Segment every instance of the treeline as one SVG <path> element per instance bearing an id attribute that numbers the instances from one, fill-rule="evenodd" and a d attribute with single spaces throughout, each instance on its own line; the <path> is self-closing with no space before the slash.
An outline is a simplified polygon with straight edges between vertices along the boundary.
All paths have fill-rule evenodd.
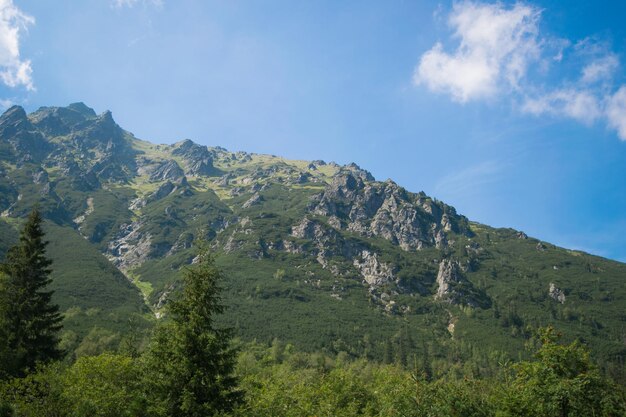
<path id="1" fill-rule="evenodd" d="M 386 347 L 385 364 L 356 358 L 347 354 L 302 353 L 278 340 L 266 345 L 233 341 L 231 332 L 216 324 L 216 317 L 223 312 L 220 284 L 223 278 L 207 251 L 201 249 L 193 264 L 184 270 L 182 291 L 168 304 L 166 319 L 159 321 L 147 343 L 129 338 L 117 350 L 96 355 L 75 357 L 59 348 L 60 316 L 48 290 L 50 264 L 46 257 L 40 216 L 34 211 L 20 234 L 20 242 L 10 250 L 0 270 L 0 417 L 166 417 L 239 416 L 243 417 L 346 416 L 626 416 L 626 400 L 624 388 L 603 375 L 592 361 L 586 348 L 579 343 L 561 344 L 558 333 L 552 327 L 538 331 L 532 360 L 500 364 L 489 373 L 434 373 L 428 356 L 412 357 L 410 334 L 400 334 L 398 340 Z"/>
<path id="2" fill-rule="evenodd" d="M 6 381 L 2 387 L 4 406 L 2 416 L 55 417 L 93 417 L 212 416 L 268 417 L 315 416 L 390 416 L 438 417 L 443 416 L 555 416 L 626 416 L 626 401 L 623 388 L 603 377 L 591 361 L 585 348 L 576 343 L 560 345 L 555 330 L 548 328 L 542 332 L 543 343 L 534 360 L 502 365 L 501 373 L 494 378 L 482 379 L 469 378 L 428 380 L 419 368 L 411 371 L 397 365 L 378 364 L 365 360 L 350 360 L 343 355 L 335 356 L 297 352 L 277 341 L 269 347 L 252 344 L 242 346 L 236 362 L 233 383 L 227 391 L 231 396 L 228 400 L 211 385 L 188 385 L 200 375 L 189 378 L 191 369 L 171 371 L 186 364 L 161 362 L 148 352 L 134 357 L 127 354 L 105 353 L 98 356 L 82 357 L 69 366 L 58 362 L 39 368 L 25 377 Z M 155 373 L 155 366 L 161 368 L 163 373 Z"/>

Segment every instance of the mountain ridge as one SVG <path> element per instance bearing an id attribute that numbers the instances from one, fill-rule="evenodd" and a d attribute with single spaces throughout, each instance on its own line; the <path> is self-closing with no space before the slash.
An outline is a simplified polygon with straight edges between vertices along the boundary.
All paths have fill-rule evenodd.
<path id="1" fill-rule="evenodd" d="M 488 349 L 511 355 L 521 351 L 532 328 L 554 322 L 592 346 L 608 365 L 616 366 L 626 353 L 623 331 L 626 265 L 581 252 L 563 249 L 511 229 L 497 229 L 471 221 L 448 205 L 421 193 L 411 193 L 391 180 L 380 181 L 354 163 L 343 165 L 321 161 L 300 161 L 199 145 L 188 139 L 160 146 L 137 138 L 119 126 L 108 111 L 98 115 L 82 102 L 63 107 L 43 107 L 30 114 L 15 105 L 0 116 L 0 224 L 11 228 L 37 203 L 48 220 L 51 240 L 58 236 L 75 243 L 98 266 L 98 273 L 65 282 L 62 274 L 75 268 L 63 262 L 56 296 L 66 309 L 74 304 L 87 312 L 95 294 L 71 295 L 77 288 L 92 285 L 127 294 L 121 313 L 145 315 L 146 307 L 158 316 L 178 285 L 177 272 L 193 259 L 193 240 L 207 239 L 229 277 L 226 297 L 235 313 L 224 319 L 244 337 L 268 340 L 277 337 L 304 347 L 335 350 L 381 358 L 387 339 L 392 338 L 397 352 L 409 345 L 414 352 L 433 354 L 459 349 L 467 356 L 487 339 Z M 106 301 L 99 301 L 98 326 L 106 326 Z M 2 235 L 0 250 L 10 244 L 10 237 Z M 119 272 L 128 278 L 126 283 L 119 282 Z"/>

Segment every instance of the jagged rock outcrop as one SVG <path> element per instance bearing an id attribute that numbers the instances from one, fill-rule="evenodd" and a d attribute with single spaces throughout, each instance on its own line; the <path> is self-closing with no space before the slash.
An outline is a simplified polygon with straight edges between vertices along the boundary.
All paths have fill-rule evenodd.
<path id="1" fill-rule="evenodd" d="M 444 259 L 439 263 L 439 267 L 436 280 L 437 288 L 434 298 L 452 304 L 462 304 L 474 307 L 488 307 L 490 302 L 486 295 L 480 291 L 476 290 L 471 283 L 465 277 L 461 266 L 458 261 L 450 259 Z"/>
<path id="2" fill-rule="evenodd" d="M 365 281 L 370 287 L 378 287 L 387 283 L 391 282 L 395 279 L 394 274 L 393 267 L 389 264 L 381 262 L 377 254 L 364 249 L 360 255 L 360 259 L 355 257 L 353 264 Z"/>
<path id="3" fill-rule="evenodd" d="M 164 198 L 171 194 L 176 192 L 181 193 L 187 195 L 191 195 L 193 194 L 185 177 L 184 176 L 175 183 L 168 181 L 159 186 L 157 190 L 148 196 L 142 204 L 143 205 L 135 204 L 137 208 L 141 206 Z"/>
<path id="4" fill-rule="evenodd" d="M 68 107 L 42 107 L 28 117 L 38 129 L 45 134 L 53 137 L 67 135 L 76 130 L 80 130 L 87 122 L 97 117 L 95 111 L 84 104 L 84 103 L 71 103 Z"/>
<path id="5" fill-rule="evenodd" d="M 564 292 L 564 291 L 557 287 L 554 283 L 550 283 L 549 286 L 548 295 L 554 300 L 562 304 L 564 304 L 566 300 L 566 296 Z"/>
<path id="6" fill-rule="evenodd" d="M 461 272 L 461 269 L 458 263 L 449 259 L 445 259 L 440 262 L 436 280 L 437 286 L 437 290 L 435 296 L 436 299 L 445 300 L 454 304 L 458 295 L 453 290 L 454 287 L 464 279 Z"/>
<path id="7" fill-rule="evenodd" d="M 54 146 L 45 140 L 44 136 L 38 130 L 31 122 L 28 117 L 23 108 L 19 106 L 11 106 L 0 118 L 0 153 L 9 154 L 11 158 L 18 166 L 27 162 L 39 163 L 53 150 Z"/>
<path id="8" fill-rule="evenodd" d="M 167 160 L 155 167 L 155 169 L 151 171 L 149 177 L 150 181 L 165 181 L 163 180 L 177 181 L 181 180 L 185 176 L 184 172 L 177 163 L 173 160 Z"/>
<path id="9" fill-rule="evenodd" d="M 106 254 L 110 261 L 124 273 L 140 265 L 148 259 L 151 251 L 151 235 L 141 231 L 143 224 L 139 222 L 133 222 L 129 224 L 123 224 L 113 239 L 108 245 Z"/>
<path id="10" fill-rule="evenodd" d="M 30 124 L 38 135 L 45 131 L 50 137 L 61 133 L 54 146 L 49 142 L 44 141 L 44 148 L 49 150 L 49 156 L 46 161 L 46 166 L 64 169 L 71 165 L 73 177 L 81 176 L 89 178 L 93 177 L 100 181 L 108 181 L 120 183 L 125 183 L 136 175 L 136 168 L 135 157 L 138 152 L 133 149 L 131 141 L 133 137 L 118 126 L 109 111 L 95 117 L 92 110 L 83 110 L 79 104 L 71 108 L 42 108 L 31 116 L 35 124 Z M 96 186 L 92 180 L 87 180 L 81 185 L 85 186 L 90 184 Z"/>
<path id="11" fill-rule="evenodd" d="M 333 224 L 367 237 L 380 236 L 405 250 L 419 250 L 426 246 L 446 247 L 448 243 L 446 232 L 463 233 L 470 233 L 466 218 L 457 215 L 453 208 L 443 204 L 434 202 L 422 194 L 409 193 L 390 180 L 381 183 L 370 180 L 371 174 L 353 167 L 353 169 L 342 169 L 333 179 L 323 192 L 312 201 L 310 209 L 313 213 L 336 219 Z"/>
<path id="12" fill-rule="evenodd" d="M 308 250 L 311 256 L 315 256 L 317 260 L 323 267 L 328 267 L 328 258 L 339 256 L 345 258 L 348 262 L 363 251 L 365 248 L 362 244 L 345 239 L 340 233 L 318 221 L 305 217 L 300 223 L 292 227 L 291 234 L 293 237 L 310 240 L 313 244 L 313 248 Z M 305 253 L 308 249 L 289 241 L 285 241 L 284 246 L 286 251 L 296 253 Z"/>
<path id="13" fill-rule="evenodd" d="M 252 206 L 261 204 L 264 200 L 263 198 L 260 194 L 256 193 L 255 193 L 245 202 L 243 203 L 242 208 L 245 209 L 252 207 Z"/>
<path id="14" fill-rule="evenodd" d="M 185 167 L 185 174 L 193 176 L 206 175 L 206 176 L 215 175 L 216 171 L 213 165 L 213 161 L 212 156 L 207 147 L 199 145 L 188 139 L 173 145 L 172 155 L 178 156 L 182 157 Z"/>

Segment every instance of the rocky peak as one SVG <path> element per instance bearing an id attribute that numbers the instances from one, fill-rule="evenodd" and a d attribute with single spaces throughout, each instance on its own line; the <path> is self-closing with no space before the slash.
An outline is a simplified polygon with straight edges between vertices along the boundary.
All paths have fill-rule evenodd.
<path id="1" fill-rule="evenodd" d="M 29 119 L 40 130 L 46 134 L 52 136 L 59 136 L 66 135 L 75 130 L 80 129 L 82 124 L 89 120 L 96 118 L 96 114 L 93 110 L 82 103 L 74 103 L 67 107 L 41 107 L 35 112 L 29 115 Z"/>
<path id="2" fill-rule="evenodd" d="M 97 116 L 94 110 L 86 105 L 82 102 L 77 102 L 75 103 L 71 103 L 67 108 L 79 113 L 85 116 L 86 117 L 95 117 Z"/>
<path id="3" fill-rule="evenodd" d="M 3 113 L 0 117 L 0 125 L 4 126 L 9 125 L 15 125 L 22 122 L 27 122 L 28 118 L 25 111 L 21 106 L 17 105 L 13 105 Z"/>
<path id="4" fill-rule="evenodd" d="M 379 236 L 384 238 L 406 250 L 419 250 L 426 246 L 446 247 L 448 241 L 446 232 L 464 233 L 469 231 L 466 219 L 457 215 L 454 209 L 441 203 L 437 203 L 422 195 L 410 193 L 390 180 L 383 182 L 367 181 L 354 170 L 341 169 L 334 177 L 332 181 L 321 194 L 313 199 L 310 208 L 313 213 L 338 220 L 338 226 L 360 234 L 366 237 Z"/>
<path id="5" fill-rule="evenodd" d="M 24 110 L 21 106 L 13 106 L 0 116 L 0 138 L 7 139 L 19 133 L 27 132 L 35 130 L 34 126 L 30 122 Z"/>
<path id="6" fill-rule="evenodd" d="M 39 162 L 51 151 L 52 147 L 43 136 L 30 121 L 24 110 L 21 106 L 13 106 L 0 116 L 0 142 L 6 141 L 12 145 L 14 157 L 18 163 L 31 162 Z"/>
<path id="7" fill-rule="evenodd" d="M 200 147 L 200 145 L 195 144 L 191 139 L 185 139 L 179 142 L 178 142 L 173 145 L 174 149 L 172 152 L 173 155 L 188 156 L 192 153 L 195 147 Z"/>
<path id="8" fill-rule="evenodd" d="M 97 117 L 100 119 L 105 123 L 111 125 L 116 125 L 116 124 L 113 118 L 112 113 L 110 110 L 107 110 Z"/>
<path id="9" fill-rule="evenodd" d="M 359 167 L 356 163 L 352 162 L 344 166 L 343 169 L 351 172 L 360 179 L 365 182 L 374 181 L 376 180 L 370 172 Z"/>
<path id="10" fill-rule="evenodd" d="M 172 155 L 182 157 L 184 162 L 186 175 L 199 176 L 207 176 L 215 174 L 215 169 L 213 165 L 213 159 L 211 154 L 206 146 L 199 145 L 188 139 L 187 139 L 173 145 Z"/>
<path id="11" fill-rule="evenodd" d="M 107 110 L 103 113 L 80 127 L 81 129 L 73 134 L 74 142 L 81 147 L 94 147 L 104 151 L 127 146 L 129 145 L 125 139 L 125 132 L 114 120 L 111 112 Z"/>

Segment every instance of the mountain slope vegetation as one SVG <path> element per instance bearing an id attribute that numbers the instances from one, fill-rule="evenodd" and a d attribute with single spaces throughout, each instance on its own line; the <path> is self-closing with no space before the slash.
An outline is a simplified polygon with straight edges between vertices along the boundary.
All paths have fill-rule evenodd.
<path id="1" fill-rule="evenodd" d="M 117 125 L 109 111 L 99 115 L 81 102 L 65 107 L 45 107 L 29 114 L 16 105 L 0 116 L 0 255 L 14 242 L 21 220 L 36 204 L 45 217 L 50 256 L 53 260 L 55 300 L 65 312 L 66 345 L 75 348 L 82 343 L 119 342 L 125 333 L 143 329 L 161 315 L 170 295 L 179 288 L 180 270 L 194 261 L 193 241 L 206 239 L 227 279 L 224 297 L 229 309 L 223 319 L 241 339 L 269 343 L 276 338 L 307 351 L 322 351 L 409 365 L 427 359 L 433 372 L 490 373 L 490 364 L 526 355 L 524 348 L 536 328 L 552 324 L 571 338 L 589 345 L 603 369 L 622 379 L 625 347 L 626 264 L 551 245 L 511 229 L 497 229 L 471 221 L 446 204 L 422 193 L 412 193 L 390 180 L 380 182 L 355 164 L 341 165 L 319 161 L 300 161 L 204 146 L 185 140 L 165 146 L 138 139 Z"/>

